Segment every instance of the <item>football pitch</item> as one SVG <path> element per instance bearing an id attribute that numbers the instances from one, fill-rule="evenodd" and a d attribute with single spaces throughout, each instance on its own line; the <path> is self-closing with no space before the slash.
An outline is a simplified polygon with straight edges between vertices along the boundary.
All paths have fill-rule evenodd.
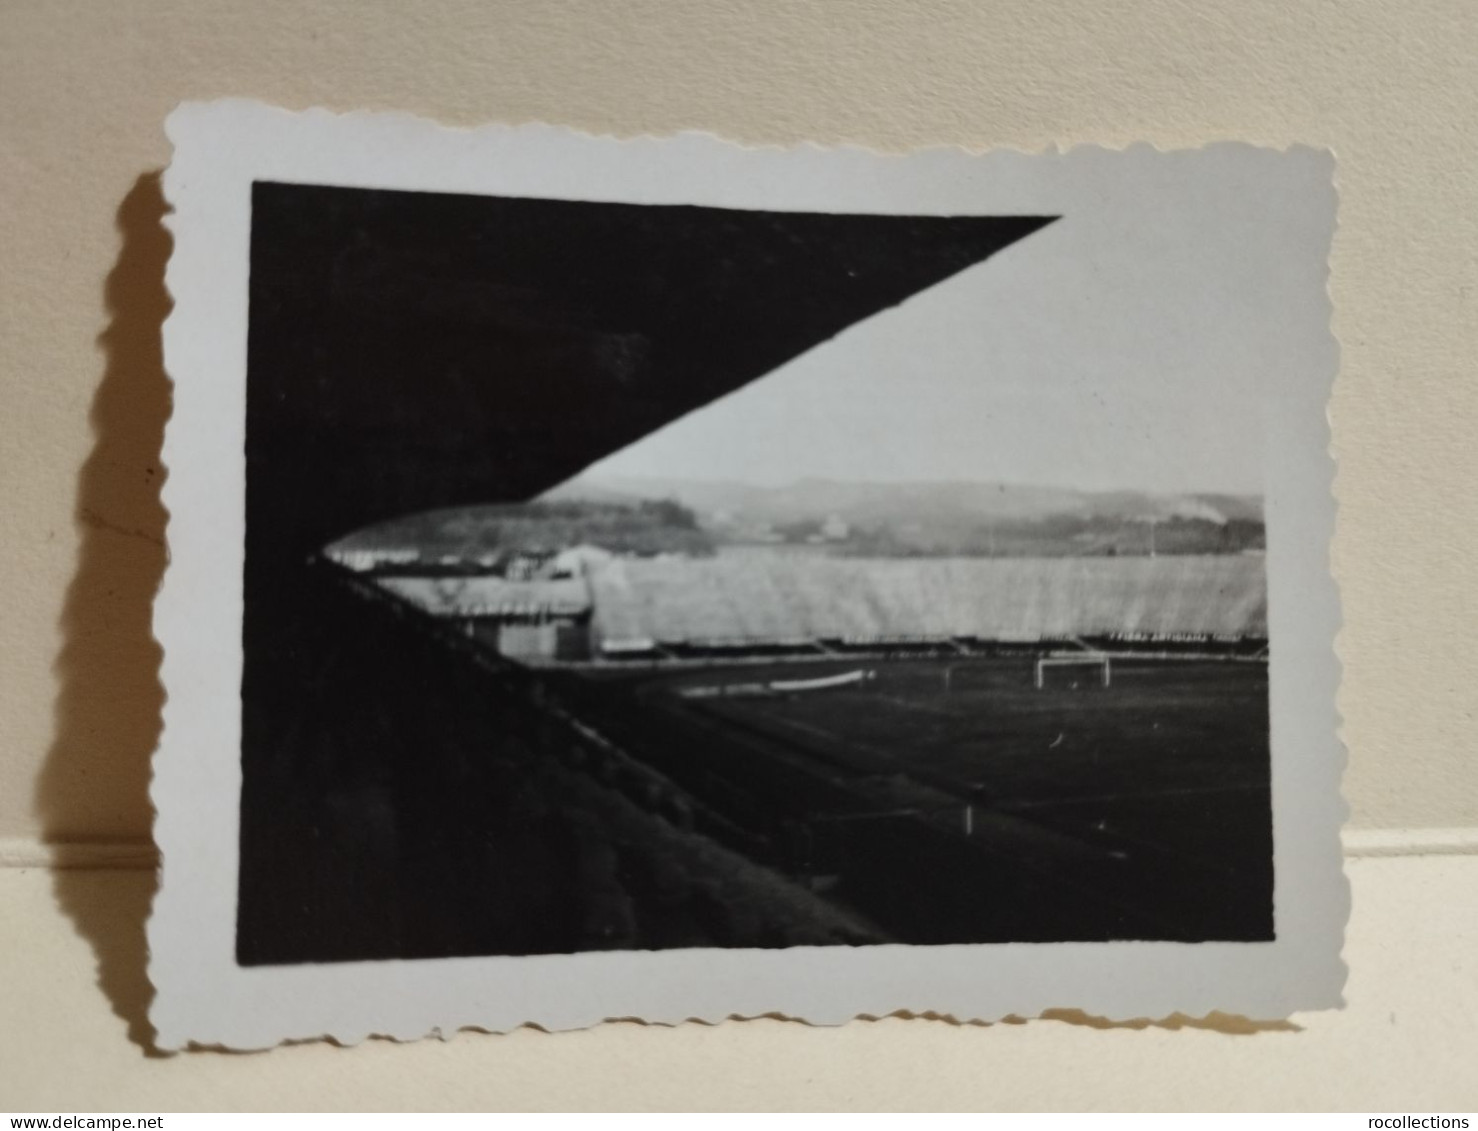
<path id="1" fill-rule="evenodd" d="M 719 698 L 705 702 L 708 711 L 838 760 L 917 776 L 946 788 L 957 787 L 996 805 L 1022 811 L 1044 811 L 1063 806 L 1100 813 L 1094 824 L 1132 800 L 1142 812 L 1157 798 L 1173 809 L 1186 799 L 1268 790 L 1267 668 L 1261 664 L 1117 661 L 1110 688 L 1099 687 L 1095 668 L 1052 673 L 1046 688 L 1035 689 L 1030 659 L 952 662 L 919 661 L 864 665 L 876 677 L 856 687 L 765 698 Z M 794 674 L 781 667 L 743 674 L 745 680 L 782 679 Z M 1195 839 L 1190 829 L 1176 839 Z"/>
<path id="2" fill-rule="evenodd" d="M 819 873 L 833 872 L 838 897 L 913 929 L 937 912 L 906 884 L 880 896 L 884 873 L 913 874 L 915 887 L 955 900 L 1037 905 L 1033 915 L 963 912 L 937 928 L 938 941 L 986 937 L 1089 937 L 1249 938 L 1270 937 L 1272 877 L 1267 667 L 1255 662 L 1116 660 L 1106 689 L 1094 667 L 1052 671 L 1042 689 L 1034 687 L 1034 661 L 1021 657 L 744 665 L 646 673 L 633 682 L 648 711 L 701 725 L 706 740 L 688 743 L 682 759 L 773 797 L 775 808 L 803 809 Z M 714 694 L 718 688 L 841 674 L 862 669 L 872 677 L 856 685 L 784 694 Z M 1087 905 L 1108 898 L 1115 908 L 1095 911 Z M 808 784 L 814 779 L 835 787 L 831 795 Z M 916 900 L 907 916 L 892 911 L 910 899 Z"/>

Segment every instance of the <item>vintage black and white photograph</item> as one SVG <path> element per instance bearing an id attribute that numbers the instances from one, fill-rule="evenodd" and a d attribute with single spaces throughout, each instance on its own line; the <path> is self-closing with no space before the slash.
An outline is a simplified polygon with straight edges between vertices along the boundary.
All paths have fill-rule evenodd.
<path id="1" fill-rule="evenodd" d="M 1338 861 L 1332 592 L 1324 556 L 1332 514 L 1322 406 L 1335 365 L 1323 282 L 1334 205 L 1326 155 L 1228 146 L 1190 152 L 879 156 L 858 151 L 743 151 L 703 137 L 626 144 L 545 130 L 456 134 L 400 119 L 301 117 L 231 104 L 197 109 L 175 130 L 185 172 L 238 143 L 208 177 L 177 176 L 170 370 L 180 389 L 168 501 L 181 535 L 161 614 L 172 713 L 155 790 L 166 854 L 152 970 L 170 1009 L 168 955 L 188 947 L 178 866 L 220 911 L 211 938 L 247 998 L 227 1042 L 638 1015 L 628 991 L 682 1017 L 717 1008 L 840 1019 L 877 1008 L 869 984 L 902 1010 L 1091 1005 L 1096 984 L 1122 1009 L 1336 1001 L 1344 892 Z M 495 1001 L 475 959 L 516 984 L 516 958 L 556 996 L 591 980 L 602 1002 Z M 211 734 L 223 793 L 213 796 L 169 745 Z M 437 970 L 485 995 L 467 1016 L 439 1005 L 457 994 L 406 985 Z M 214 1028 L 196 999 L 160 1032 L 197 1040 Z M 213 578 L 222 582 L 219 614 L 203 613 Z"/>

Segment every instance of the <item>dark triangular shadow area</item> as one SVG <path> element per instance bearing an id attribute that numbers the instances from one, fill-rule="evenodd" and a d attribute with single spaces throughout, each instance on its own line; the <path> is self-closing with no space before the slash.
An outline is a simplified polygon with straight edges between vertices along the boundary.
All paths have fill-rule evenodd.
<path id="1" fill-rule="evenodd" d="M 880 936 L 766 869 L 637 803 L 660 783 L 613 745 L 595 750 L 548 680 L 471 652 L 421 618 L 312 558 L 327 542 L 369 523 L 432 507 L 527 500 L 690 411 L 751 382 L 852 325 L 987 258 L 1051 219 L 809 214 L 491 198 L 258 184 L 253 194 L 248 385 L 247 498 L 238 959 L 245 964 L 697 946 L 773 946 L 880 941 Z"/>
<path id="2" fill-rule="evenodd" d="M 258 184 L 253 197 L 249 420 L 250 538 L 265 530 L 296 555 L 369 522 L 432 506 L 527 500 L 677 418 L 768 373 L 850 326 L 981 261 L 1052 221 L 1042 217 L 937 217 L 799 213 L 481 197 Z"/>

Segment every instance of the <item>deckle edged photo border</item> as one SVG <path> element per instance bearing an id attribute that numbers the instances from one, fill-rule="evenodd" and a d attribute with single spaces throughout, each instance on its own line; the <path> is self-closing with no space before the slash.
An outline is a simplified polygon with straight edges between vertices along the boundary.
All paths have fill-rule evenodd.
<path id="1" fill-rule="evenodd" d="M 301 113 L 231 101 L 184 105 L 169 118 L 173 311 L 163 331 L 175 406 L 164 448 L 171 561 L 154 614 L 168 699 L 152 789 L 164 875 L 148 930 L 159 1047 L 264 1048 L 292 1038 L 389 1036 L 780 1014 L 823 1025 L 905 1011 L 984 1021 L 1066 1007 L 1117 1019 L 1226 1012 L 1264 1020 L 1339 1005 L 1348 889 L 1341 869 L 1335 589 L 1327 561 L 1334 520 L 1326 406 L 1337 366 L 1326 280 L 1336 209 L 1329 153 L 1221 143 L 1191 150 L 875 154 L 859 148 L 742 148 L 702 134 L 616 140 L 541 125 L 454 130 L 402 115 Z"/>

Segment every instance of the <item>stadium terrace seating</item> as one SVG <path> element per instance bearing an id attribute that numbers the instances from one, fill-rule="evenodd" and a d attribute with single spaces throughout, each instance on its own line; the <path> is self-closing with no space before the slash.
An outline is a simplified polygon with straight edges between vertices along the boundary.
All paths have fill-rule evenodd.
<path id="1" fill-rule="evenodd" d="M 1183 556 L 1058 559 L 858 559 L 818 555 L 759 555 L 740 558 L 614 560 L 590 573 L 597 639 L 614 643 L 637 638 L 687 644 L 782 641 L 795 639 L 892 640 L 970 636 L 985 640 L 1055 638 L 1083 635 L 1267 637 L 1267 604 L 1264 562 L 1257 556 Z"/>

